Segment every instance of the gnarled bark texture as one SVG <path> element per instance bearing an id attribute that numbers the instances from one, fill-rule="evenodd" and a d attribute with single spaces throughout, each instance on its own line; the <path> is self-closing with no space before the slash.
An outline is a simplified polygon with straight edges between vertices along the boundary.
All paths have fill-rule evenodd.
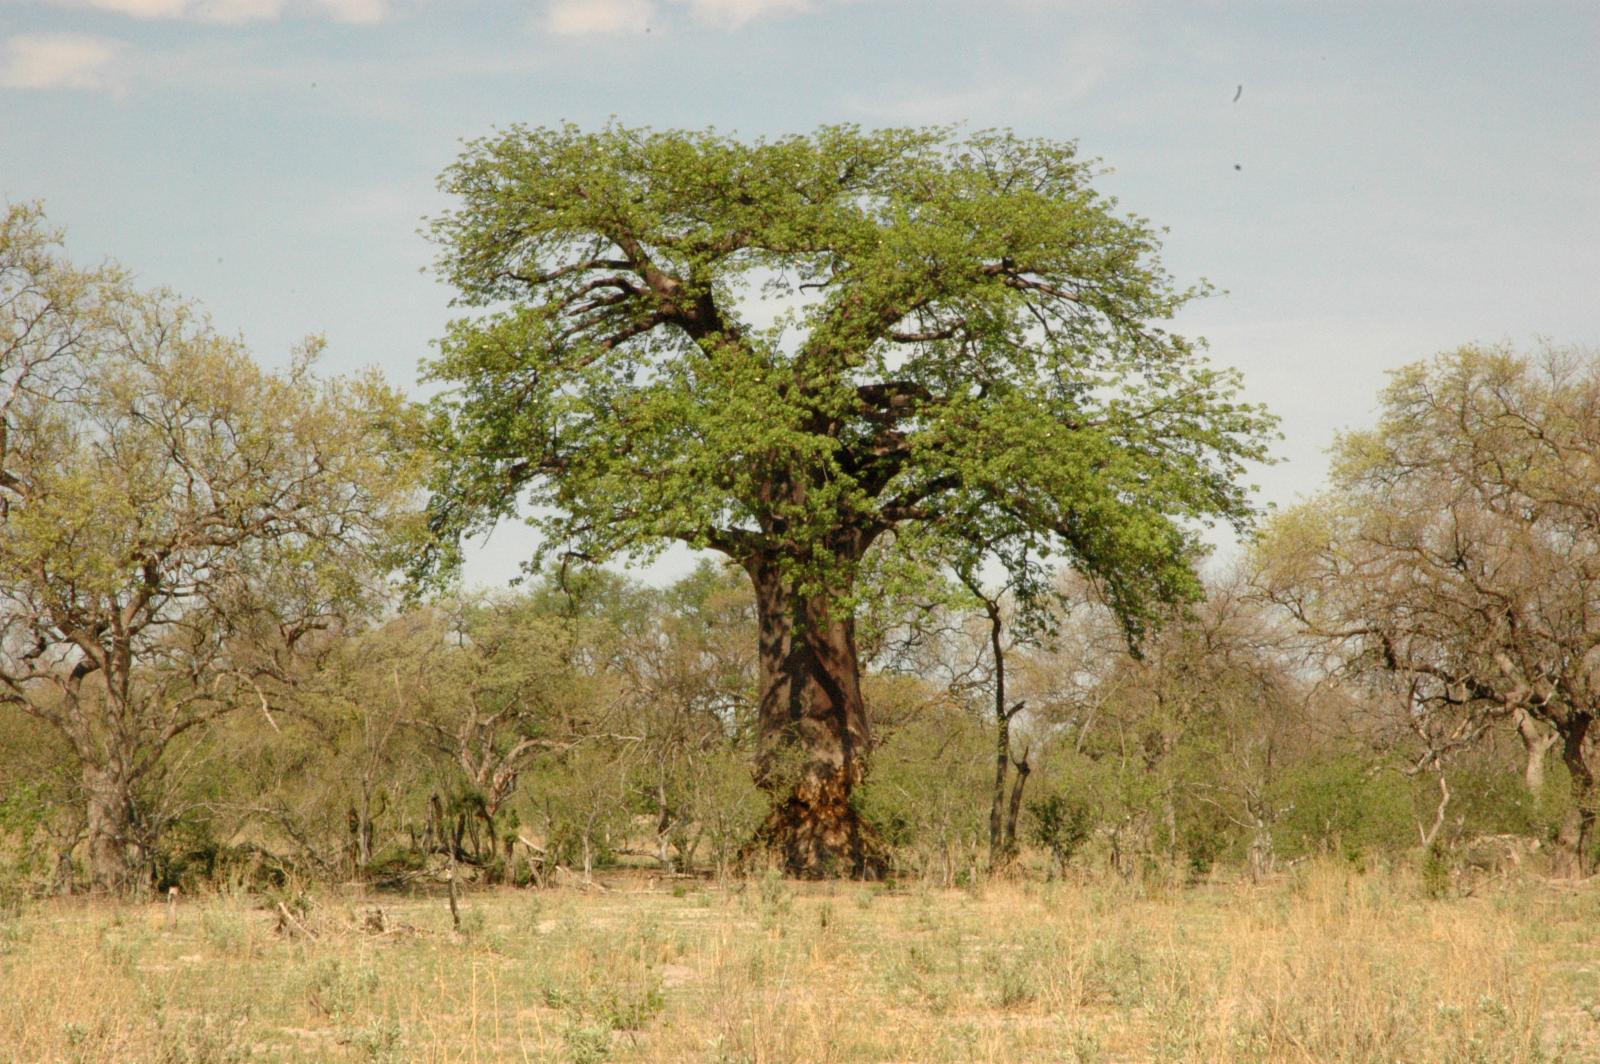
<path id="1" fill-rule="evenodd" d="M 89 863 L 92 891 L 99 893 L 123 893 L 137 886 L 149 872 L 144 866 L 144 853 L 136 834 L 136 812 L 131 781 L 115 767 L 86 766 L 81 773 L 86 805 Z"/>
<path id="2" fill-rule="evenodd" d="M 873 878 L 883 872 L 882 848 L 851 801 L 852 789 L 863 780 L 871 734 L 861 691 L 853 620 L 822 595 L 797 595 L 772 558 L 760 557 L 746 563 L 755 586 L 758 615 L 760 684 L 758 781 L 772 794 L 775 806 L 758 834 L 756 844 L 779 856 L 788 874 L 808 878 L 844 875 Z"/>

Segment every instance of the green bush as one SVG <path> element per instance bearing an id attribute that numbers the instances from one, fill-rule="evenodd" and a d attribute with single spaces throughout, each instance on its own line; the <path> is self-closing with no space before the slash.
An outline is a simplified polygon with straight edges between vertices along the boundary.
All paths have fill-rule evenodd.
<path id="1" fill-rule="evenodd" d="M 1028 836 L 1033 842 L 1049 851 L 1052 857 L 1056 874 L 1063 873 L 1068 862 L 1090 836 L 1093 825 L 1093 812 L 1087 801 L 1059 791 L 1027 801 L 1028 823 Z"/>
<path id="2" fill-rule="evenodd" d="M 976 864 L 988 840 L 988 819 L 992 764 L 992 739 L 977 721 L 955 707 L 936 705 L 907 719 L 885 737 L 874 754 L 872 774 L 855 795 L 860 811 L 893 850 L 896 863 L 902 869 L 954 885 L 962 869 Z"/>
<path id="3" fill-rule="evenodd" d="M 1460 817 L 1462 834 L 1469 837 L 1484 835 L 1518 835 L 1540 838 L 1551 837 L 1570 803 L 1570 792 L 1564 767 L 1554 765 L 1538 794 L 1530 792 L 1520 772 L 1482 759 L 1451 766 L 1448 778 L 1453 793 L 1449 810 L 1452 821 Z M 1437 792 L 1429 788 L 1429 801 L 1436 799 Z"/>
<path id="4" fill-rule="evenodd" d="M 1346 753 L 1301 763 L 1285 773 L 1276 789 L 1275 804 L 1285 811 L 1274 829 L 1274 846 L 1280 855 L 1291 858 L 1311 854 L 1334 854 L 1360 865 L 1369 855 L 1401 851 L 1415 845 L 1417 808 L 1411 780 L 1399 772 L 1385 769 L 1356 754 Z"/>

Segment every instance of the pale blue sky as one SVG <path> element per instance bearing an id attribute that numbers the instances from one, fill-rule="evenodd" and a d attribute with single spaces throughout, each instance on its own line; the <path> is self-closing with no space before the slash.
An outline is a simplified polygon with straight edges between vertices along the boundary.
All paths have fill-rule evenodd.
<path id="1" fill-rule="evenodd" d="M 79 259 L 115 256 L 151 285 L 165 284 L 201 301 L 225 330 L 242 332 L 263 360 L 280 361 L 298 336 L 325 332 L 333 369 L 376 363 L 407 388 L 449 314 L 448 293 L 421 272 L 433 253 L 416 231 L 421 217 L 444 206 L 433 181 L 466 139 L 508 123 L 622 122 L 774 135 L 845 120 L 869 126 L 954 122 L 1071 139 L 1115 169 L 1101 184 L 1131 210 L 1169 227 L 1166 262 L 1182 278 L 1206 277 L 1229 292 L 1192 309 L 1179 325 L 1209 338 L 1214 360 L 1243 370 L 1250 394 L 1283 416 L 1283 464 L 1260 472 L 1263 501 L 1285 503 L 1320 486 L 1333 432 L 1369 422 L 1386 369 L 1471 340 L 1600 344 L 1600 1 L 1498 3 L 1087 3 L 1062 0 L 526 0 L 516 3 L 385 0 L 0 0 L 0 200 L 42 199 Z M 511 576 L 526 539 L 507 533 L 473 557 L 469 578 L 490 584 Z"/>

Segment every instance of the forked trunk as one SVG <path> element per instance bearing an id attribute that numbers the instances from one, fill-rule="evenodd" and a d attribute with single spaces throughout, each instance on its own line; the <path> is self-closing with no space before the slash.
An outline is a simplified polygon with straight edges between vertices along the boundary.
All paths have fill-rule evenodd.
<path id="1" fill-rule="evenodd" d="M 83 784 L 86 807 L 91 889 L 97 893 L 124 893 L 137 886 L 144 871 L 143 854 L 135 834 L 135 808 L 131 783 L 124 774 L 113 768 L 87 767 L 83 768 Z"/>
<path id="2" fill-rule="evenodd" d="M 755 585 L 758 612 L 761 691 L 759 711 L 760 755 L 757 780 L 772 795 L 774 806 L 755 841 L 780 858 L 788 874 L 809 878 L 845 875 L 871 877 L 883 873 L 881 849 L 851 801 L 852 790 L 863 779 L 870 734 L 861 692 L 853 620 L 832 607 L 825 595 L 804 597 L 794 594 L 772 560 L 759 559 L 746 563 Z"/>
<path id="3" fill-rule="evenodd" d="M 1010 858 L 1015 858 L 1019 851 L 1017 840 L 1017 831 L 1025 788 L 1031 772 L 1031 766 L 1026 749 L 1023 756 L 1014 762 L 1016 773 L 1014 778 L 1008 803 L 1004 833 L 1004 841 L 1005 851 Z"/>
<path id="4" fill-rule="evenodd" d="M 986 600 L 985 604 L 990 623 L 990 639 L 994 677 L 994 710 L 996 721 L 995 771 L 993 782 L 989 823 L 989 869 L 995 872 L 1015 855 L 1005 833 L 1004 815 L 1008 774 L 1011 762 L 1011 742 L 1010 729 L 1013 712 L 1007 704 L 1004 648 L 1002 638 L 1002 618 L 997 601 Z"/>

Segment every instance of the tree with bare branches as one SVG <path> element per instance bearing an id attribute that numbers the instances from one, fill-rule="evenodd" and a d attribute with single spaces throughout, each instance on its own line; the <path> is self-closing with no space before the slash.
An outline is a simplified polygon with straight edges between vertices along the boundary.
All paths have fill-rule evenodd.
<path id="1" fill-rule="evenodd" d="M 1399 371 L 1384 395 L 1379 427 L 1342 438 L 1336 449 L 1333 493 L 1276 519 L 1263 547 L 1265 588 L 1313 632 L 1331 641 L 1349 667 L 1393 674 L 1410 694 L 1412 720 L 1424 742 L 1418 770 L 1478 740 L 1489 727 L 1517 725 L 1533 764 L 1540 765 L 1552 730 L 1571 786 L 1571 809 L 1558 834 L 1559 869 L 1575 875 L 1591 871 L 1600 766 L 1595 720 L 1600 711 L 1600 359 L 1591 353 L 1547 348 L 1529 356 L 1504 348 L 1467 347 Z"/>

